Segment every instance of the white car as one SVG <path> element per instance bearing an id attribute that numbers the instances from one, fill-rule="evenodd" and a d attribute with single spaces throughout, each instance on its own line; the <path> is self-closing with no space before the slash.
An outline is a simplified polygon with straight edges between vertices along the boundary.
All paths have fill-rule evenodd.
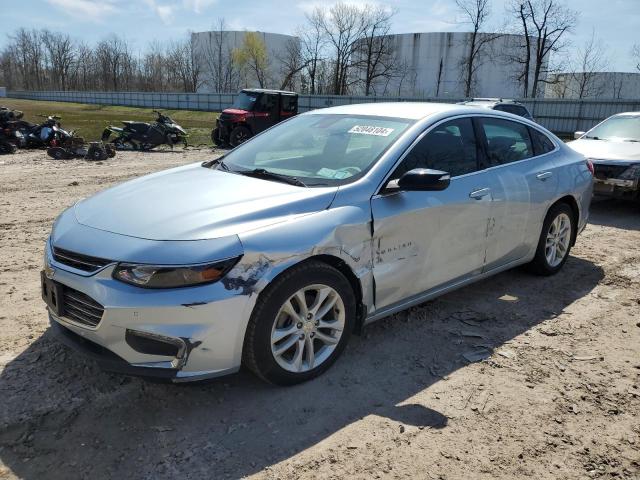
<path id="1" fill-rule="evenodd" d="M 594 180 L 594 193 L 598 195 L 640 200 L 640 112 L 628 112 L 611 116 L 587 132 L 574 132 L 576 140 L 568 143 L 569 147 L 591 159 L 595 169 Z"/>

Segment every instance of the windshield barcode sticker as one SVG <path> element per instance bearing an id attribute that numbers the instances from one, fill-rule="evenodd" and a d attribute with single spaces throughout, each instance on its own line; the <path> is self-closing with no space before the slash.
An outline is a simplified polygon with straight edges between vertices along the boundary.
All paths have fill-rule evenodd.
<path id="1" fill-rule="evenodd" d="M 353 133 L 369 135 L 382 136 L 386 137 L 391 134 L 395 129 L 391 128 L 372 126 L 368 126 L 354 125 L 347 133 Z"/>

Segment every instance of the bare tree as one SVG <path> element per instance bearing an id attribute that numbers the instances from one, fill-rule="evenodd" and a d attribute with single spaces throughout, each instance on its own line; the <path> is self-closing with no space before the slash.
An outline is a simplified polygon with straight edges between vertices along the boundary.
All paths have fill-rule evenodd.
<path id="1" fill-rule="evenodd" d="M 471 31 L 468 35 L 468 50 L 463 60 L 462 65 L 464 72 L 464 94 L 466 98 L 471 96 L 477 70 L 481 66 L 486 47 L 501 35 L 497 34 L 480 33 L 485 26 L 491 12 L 490 5 L 490 0 L 456 0 L 456 4 L 463 14 L 464 22 L 471 25 Z"/>
<path id="2" fill-rule="evenodd" d="M 301 72 L 308 67 L 308 61 L 303 58 L 300 41 L 297 39 L 289 39 L 285 45 L 283 53 L 277 54 L 276 57 L 280 63 L 281 69 L 280 73 L 282 78 L 280 89 L 284 90 L 285 89 L 296 90 L 296 76 Z"/>
<path id="3" fill-rule="evenodd" d="M 48 60 L 50 64 L 51 84 L 62 90 L 68 90 L 68 85 L 70 72 L 75 58 L 74 45 L 69 35 L 60 33 L 43 30 L 40 35 L 47 52 Z"/>
<path id="4" fill-rule="evenodd" d="M 348 90 L 349 75 L 352 64 L 352 54 L 356 44 L 362 37 L 367 28 L 364 19 L 368 6 L 361 7 L 340 2 L 327 9 L 322 7 L 317 7 L 314 13 L 325 36 L 333 69 L 331 85 L 331 93 L 339 95 L 346 94 Z"/>
<path id="5" fill-rule="evenodd" d="M 224 18 L 219 18 L 214 26 L 214 30 L 205 35 L 201 34 L 197 37 L 192 34 L 192 39 L 193 47 L 197 57 L 203 60 L 203 64 L 200 66 L 202 79 L 213 91 L 220 92 L 229 92 L 237 90 L 240 81 L 238 69 L 233 61 L 232 45 L 227 30 L 227 26 Z"/>
<path id="6" fill-rule="evenodd" d="M 640 44 L 636 44 L 632 47 L 631 52 L 632 58 L 634 59 L 634 63 L 636 63 L 635 67 L 639 72 L 640 70 Z"/>
<path id="7" fill-rule="evenodd" d="M 574 68 L 572 69 L 570 83 L 573 95 L 579 99 L 598 96 L 604 93 L 605 87 L 602 81 L 598 82 L 598 73 L 604 70 L 608 67 L 607 53 L 606 48 L 600 39 L 596 38 L 595 31 L 592 31 L 592 35 L 578 51 L 577 61 Z"/>
<path id="8" fill-rule="evenodd" d="M 510 10 L 518 20 L 520 25 L 519 33 L 523 35 L 525 40 L 524 51 L 525 60 L 523 66 L 521 77 L 525 85 L 525 96 L 535 97 L 539 94 L 540 87 L 549 72 L 549 60 L 552 53 L 560 52 L 567 47 L 566 34 L 571 32 L 577 21 L 578 14 L 559 0 L 512 0 Z M 531 89 L 528 88 L 531 80 Z"/>
<path id="9" fill-rule="evenodd" d="M 302 62 L 305 66 L 305 71 L 308 81 L 308 87 L 307 91 L 311 94 L 315 94 L 319 93 L 318 83 L 317 81 L 323 62 L 322 52 L 325 42 L 322 25 L 320 10 L 316 8 L 311 15 L 306 14 L 307 25 L 303 28 L 299 29 L 298 35 L 301 41 L 300 47 L 301 47 Z"/>
<path id="10" fill-rule="evenodd" d="M 189 38 L 183 41 L 172 42 L 168 48 L 166 61 L 169 72 L 172 72 L 181 88 L 180 89 L 185 92 L 196 92 L 200 84 L 200 67 L 196 60 L 191 39 L 189 33 Z"/>
<path id="11" fill-rule="evenodd" d="M 612 94 L 612 98 L 619 99 L 622 97 L 622 92 L 624 85 L 624 73 L 612 73 L 613 77 L 611 81 Z"/>
<path id="12" fill-rule="evenodd" d="M 363 84 L 364 94 L 368 96 L 375 91 L 375 85 L 381 80 L 386 89 L 390 79 L 396 75 L 397 64 L 393 40 L 389 34 L 391 27 L 391 20 L 396 12 L 383 6 L 372 6 L 362 13 L 363 30 L 362 37 L 355 44 L 354 53 L 356 60 L 354 65 L 359 72 L 358 76 Z"/>

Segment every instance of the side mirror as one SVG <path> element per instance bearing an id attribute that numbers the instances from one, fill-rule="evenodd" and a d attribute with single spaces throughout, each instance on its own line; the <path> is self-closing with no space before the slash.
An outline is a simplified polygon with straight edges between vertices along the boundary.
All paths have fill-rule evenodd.
<path id="1" fill-rule="evenodd" d="M 450 180 L 450 174 L 447 172 L 429 169 L 416 168 L 409 171 L 402 175 L 399 179 L 390 181 L 386 187 L 387 191 L 401 190 L 406 191 L 440 191 L 445 189 L 449 186 Z"/>
<path id="2" fill-rule="evenodd" d="M 574 139 L 578 139 L 583 136 L 586 132 L 582 131 L 577 131 L 575 132 L 574 133 Z"/>

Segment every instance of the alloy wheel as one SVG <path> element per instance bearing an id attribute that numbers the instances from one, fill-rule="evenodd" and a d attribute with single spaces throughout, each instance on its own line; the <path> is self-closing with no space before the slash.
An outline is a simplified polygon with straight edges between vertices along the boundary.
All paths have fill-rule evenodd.
<path id="1" fill-rule="evenodd" d="M 337 291 L 327 285 L 316 284 L 301 288 L 281 306 L 272 327 L 271 338 L 271 351 L 276 362 L 284 369 L 290 372 L 299 373 L 311 370 L 319 366 L 327 360 L 340 342 L 345 326 L 345 309 L 343 301 Z"/>
<path id="2" fill-rule="evenodd" d="M 571 227 L 571 221 L 569 217 L 566 213 L 560 213 L 550 225 L 546 236 L 545 253 L 546 259 L 550 267 L 555 267 L 561 263 L 567 254 L 570 246 L 572 228 Z"/>

